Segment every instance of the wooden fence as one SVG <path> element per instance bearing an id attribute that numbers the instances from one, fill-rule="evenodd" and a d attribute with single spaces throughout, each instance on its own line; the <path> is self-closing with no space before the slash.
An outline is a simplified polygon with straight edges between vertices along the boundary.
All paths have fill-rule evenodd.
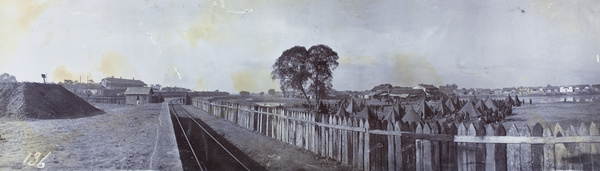
<path id="1" fill-rule="evenodd" d="M 125 104 L 125 97 L 123 96 L 119 97 L 82 97 L 82 99 L 83 99 L 89 103 L 102 103 L 119 104 Z"/>
<path id="2" fill-rule="evenodd" d="M 571 169 L 600 170 L 600 139 L 598 127 L 592 122 L 589 126 L 582 123 L 578 128 L 571 126 L 564 129 L 559 123 L 552 127 L 538 123 L 531 130 L 528 126 L 520 127 L 513 125 L 507 130 L 502 124 L 490 125 L 455 123 L 448 124 L 430 123 L 426 124 L 379 121 L 372 121 L 348 117 L 326 116 L 303 112 L 286 110 L 282 108 L 242 105 L 224 102 L 211 102 L 195 97 L 193 105 L 213 115 L 226 119 L 243 127 L 279 141 L 286 143 L 364 170 L 551 170 Z"/>

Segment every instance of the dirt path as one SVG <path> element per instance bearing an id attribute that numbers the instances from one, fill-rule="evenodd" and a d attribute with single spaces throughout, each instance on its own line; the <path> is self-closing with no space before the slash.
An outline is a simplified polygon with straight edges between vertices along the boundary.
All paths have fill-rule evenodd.
<path id="1" fill-rule="evenodd" d="M 0 170 L 33 169 L 37 167 L 22 163 L 27 157 L 29 153 L 33 155 L 40 153 L 40 159 L 47 155 L 43 161 L 45 164 L 44 169 L 55 170 L 93 170 L 139 169 L 181 170 L 181 165 L 172 127 L 168 113 L 168 109 L 161 113 L 162 104 L 155 104 L 140 106 L 132 106 L 99 104 L 94 105 L 107 113 L 93 116 L 68 119 L 54 119 L 30 121 L 0 121 L 0 133 L 3 137 L 0 141 Z"/>
<path id="2" fill-rule="evenodd" d="M 344 166 L 339 163 L 329 159 L 326 159 L 307 151 L 278 141 L 240 127 L 232 123 L 208 114 L 192 106 L 187 105 L 183 107 L 190 112 L 197 118 L 199 118 L 235 146 L 257 162 L 269 170 L 357 170 L 348 166 Z"/>

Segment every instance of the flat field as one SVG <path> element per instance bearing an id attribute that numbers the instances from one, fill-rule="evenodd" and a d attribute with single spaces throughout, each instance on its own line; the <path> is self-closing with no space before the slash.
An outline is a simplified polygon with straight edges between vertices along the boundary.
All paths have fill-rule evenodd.
<path id="1" fill-rule="evenodd" d="M 168 114 L 161 114 L 161 104 L 152 104 L 140 106 L 94 104 L 106 113 L 93 116 L 77 118 L 61 119 L 50 119 L 30 121 L 0 121 L 0 133 L 2 137 L 0 141 L 0 170 L 31 169 L 37 168 L 39 161 L 44 163 L 43 169 L 55 170 L 92 169 L 110 170 L 117 169 L 166 169 L 171 170 L 181 168 L 176 142 L 164 141 L 171 139 L 175 141 L 174 137 L 165 137 L 173 134 Z M 171 133 L 168 134 L 168 127 L 171 127 Z"/>
<path id="2" fill-rule="evenodd" d="M 505 122 L 502 122 L 507 129 L 510 125 L 514 124 L 518 126 L 524 126 L 526 123 L 531 128 L 538 122 L 542 124 L 546 124 L 552 128 L 554 128 L 555 123 L 560 123 L 563 130 L 572 124 L 577 129 L 581 123 L 585 123 L 588 127 L 592 121 L 596 124 L 600 124 L 600 102 L 596 101 L 591 102 L 566 102 L 546 103 L 542 103 L 530 105 L 529 104 L 519 107 L 514 107 L 513 110 L 514 115 L 507 117 Z"/>

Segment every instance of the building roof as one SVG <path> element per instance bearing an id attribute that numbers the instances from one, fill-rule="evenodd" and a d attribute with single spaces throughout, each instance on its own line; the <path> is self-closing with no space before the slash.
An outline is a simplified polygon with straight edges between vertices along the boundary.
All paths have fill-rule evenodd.
<path id="1" fill-rule="evenodd" d="M 147 95 L 152 94 L 154 93 L 151 87 L 127 87 L 126 91 L 123 93 L 126 95 Z"/>
<path id="2" fill-rule="evenodd" d="M 428 84 L 418 84 L 418 85 L 427 89 L 438 89 L 438 88 L 432 85 Z"/>
<path id="3" fill-rule="evenodd" d="M 389 89 L 390 87 L 391 89 L 391 85 L 387 84 L 383 84 L 376 86 L 370 91 L 386 91 L 386 93 Z"/>
<path id="4" fill-rule="evenodd" d="M 422 94 L 426 94 L 425 93 L 422 89 L 393 89 L 390 93 L 390 95 L 395 96 L 403 96 L 403 95 L 407 97 L 407 96 L 412 95 L 418 95 L 422 93 Z"/>
<path id="5" fill-rule="evenodd" d="M 139 80 L 131 79 L 126 79 L 110 77 L 106 77 L 108 78 L 103 78 L 102 81 L 105 81 L 110 84 L 114 86 L 115 85 L 135 85 L 146 86 L 146 85 L 143 81 Z"/>

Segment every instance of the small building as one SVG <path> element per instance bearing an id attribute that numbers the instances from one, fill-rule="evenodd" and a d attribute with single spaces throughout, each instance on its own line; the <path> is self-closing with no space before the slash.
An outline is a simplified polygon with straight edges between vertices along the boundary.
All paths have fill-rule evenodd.
<path id="1" fill-rule="evenodd" d="M 560 92 L 563 93 L 568 93 L 573 92 L 573 87 L 571 86 L 561 86 L 560 88 Z"/>
<path id="2" fill-rule="evenodd" d="M 151 87 L 128 87 L 125 91 L 124 93 L 126 97 L 126 104 L 136 105 L 141 104 L 152 103 L 153 101 L 153 95 L 154 93 Z"/>

